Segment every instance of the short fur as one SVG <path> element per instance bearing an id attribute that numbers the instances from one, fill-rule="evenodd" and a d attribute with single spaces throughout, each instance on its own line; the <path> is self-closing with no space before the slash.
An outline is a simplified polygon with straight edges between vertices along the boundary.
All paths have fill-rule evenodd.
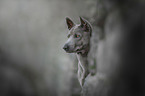
<path id="1" fill-rule="evenodd" d="M 83 87 L 85 79 L 89 73 L 88 66 L 88 62 L 87 58 L 90 47 L 90 41 L 92 30 L 90 23 L 84 19 L 80 17 L 80 20 L 81 24 L 74 24 L 71 19 L 70 20 L 67 16 L 66 21 L 69 31 L 68 34 L 68 39 L 63 48 L 67 53 L 76 53 L 79 63 L 78 64 L 78 77 L 81 87 Z"/>

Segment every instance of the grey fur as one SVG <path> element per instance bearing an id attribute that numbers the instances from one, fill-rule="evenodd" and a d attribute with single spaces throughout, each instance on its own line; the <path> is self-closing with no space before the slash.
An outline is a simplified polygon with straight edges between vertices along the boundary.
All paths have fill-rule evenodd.
<path id="1" fill-rule="evenodd" d="M 88 59 L 88 54 L 90 47 L 90 41 L 92 30 L 91 26 L 89 22 L 83 18 L 80 17 L 80 22 L 82 23 L 78 24 L 74 24 L 71 19 L 70 20 L 67 16 L 66 21 L 69 31 L 68 34 L 68 39 L 63 48 L 67 53 L 76 53 L 79 63 L 78 61 L 78 79 L 80 83 L 81 87 L 83 87 L 85 79 L 89 73 L 88 66 L 88 62 L 87 57 Z"/>

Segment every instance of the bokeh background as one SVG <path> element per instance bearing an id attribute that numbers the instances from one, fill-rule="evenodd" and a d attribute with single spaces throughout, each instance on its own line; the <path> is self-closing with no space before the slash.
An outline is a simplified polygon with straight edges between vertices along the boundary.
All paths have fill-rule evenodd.
<path id="1" fill-rule="evenodd" d="M 0 96 L 145 96 L 145 79 L 144 75 L 145 71 L 145 42 L 144 44 L 145 38 L 145 18 L 145 0 L 0 0 Z M 67 31 L 68 31 L 65 20 L 66 17 L 70 17 L 75 23 L 79 23 L 79 16 L 83 17 L 91 23 L 93 30 L 91 40 L 91 48 L 89 54 L 88 53 L 89 69 L 92 74 L 85 79 L 85 83 L 83 88 L 81 90 L 79 83 L 77 79 L 77 60 L 75 55 L 66 53 L 62 48 L 65 43 L 67 39 Z"/>
<path id="2" fill-rule="evenodd" d="M 75 64 L 77 61 L 75 55 L 65 53 L 62 48 L 64 44 L 67 39 L 67 27 L 65 23 L 65 17 L 67 16 L 71 18 L 75 23 L 79 23 L 79 16 L 83 17 L 93 24 L 96 14 L 97 10 L 97 4 L 96 0 L 0 0 L 0 96 L 79 96 L 81 89 L 79 85 L 78 81 L 76 77 L 76 72 L 77 68 Z"/>

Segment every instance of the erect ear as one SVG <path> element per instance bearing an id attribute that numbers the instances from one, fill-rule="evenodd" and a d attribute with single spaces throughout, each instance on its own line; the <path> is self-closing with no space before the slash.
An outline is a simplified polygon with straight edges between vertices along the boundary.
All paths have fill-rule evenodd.
<path id="1" fill-rule="evenodd" d="M 84 19 L 85 18 L 80 17 L 80 19 L 81 25 L 85 25 L 86 23 Z"/>
<path id="2" fill-rule="evenodd" d="M 70 18 L 66 17 L 66 21 L 69 31 L 74 25 L 74 24 Z"/>
<path id="3" fill-rule="evenodd" d="M 80 25 L 84 31 L 88 32 L 92 32 L 92 28 L 89 22 L 83 18 L 81 16 L 80 19 L 81 24 Z"/>

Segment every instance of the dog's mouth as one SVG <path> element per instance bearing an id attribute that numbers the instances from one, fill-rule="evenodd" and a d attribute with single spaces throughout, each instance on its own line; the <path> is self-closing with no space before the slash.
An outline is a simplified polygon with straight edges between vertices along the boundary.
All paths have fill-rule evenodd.
<path id="1" fill-rule="evenodd" d="M 74 51 L 69 49 L 70 50 L 65 50 L 66 53 L 74 53 Z"/>
<path id="2" fill-rule="evenodd" d="M 81 54 L 83 49 L 83 46 L 78 46 L 75 51 L 77 54 Z"/>
<path id="3" fill-rule="evenodd" d="M 85 53 L 86 50 L 85 49 L 86 47 L 82 45 L 80 46 L 74 46 L 74 48 L 71 47 L 73 46 L 69 46 L 69 49 L 68 50 L 64 50 L 68 53 L 74 53 L 81 54 Z"/>
<path id="4" fill-rule="evenodd" d="M 77 49 L 76 52 L 77 54 L 81 54 L 82 53 L 80 49 Z"/>
<path id="5" fill-rule="evenodd" d="M 86 47 L 90 45 L 85 45 L 83 46 L 84 45 L 80 46 L 76 49 L 76 53 L 79 54 L 85 54 L 87 51 L 88 53 L 89 47 Z"/>
<path id="6" fill-rule="evenodd" d="M 81 53 L 82 49 L 83 48 L 76 48 L 78 49 L 73 48 L 75 49 L 64 50 L 68 53 Z"/>

